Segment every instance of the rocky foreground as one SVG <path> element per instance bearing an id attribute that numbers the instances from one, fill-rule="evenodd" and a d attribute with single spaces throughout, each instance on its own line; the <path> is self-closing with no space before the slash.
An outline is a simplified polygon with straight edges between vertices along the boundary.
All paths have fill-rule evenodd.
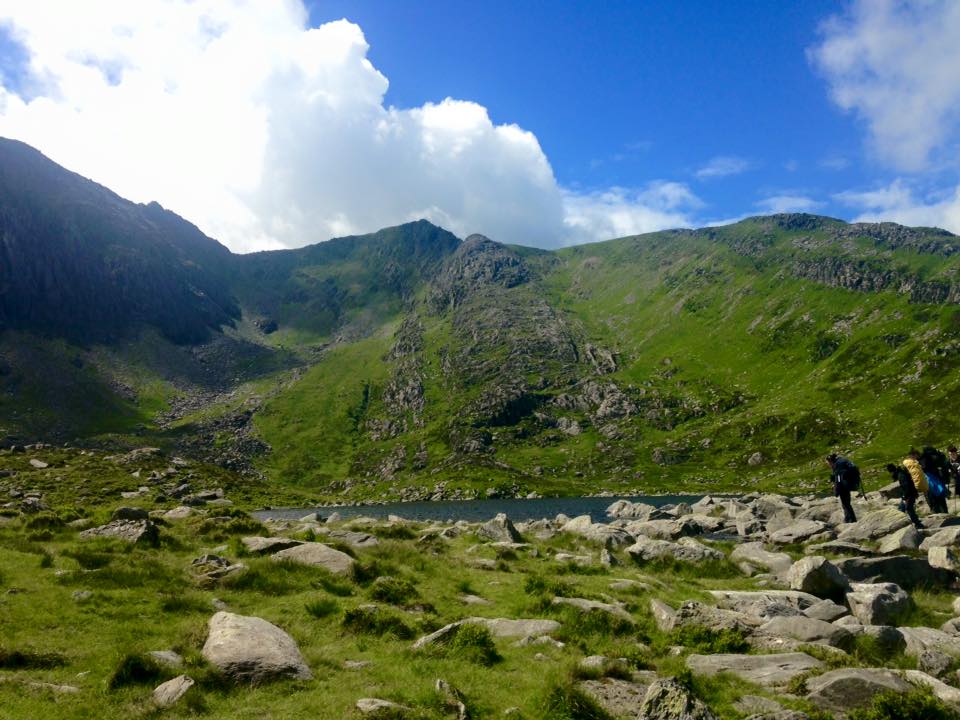
<path id="1" fill-rule="evenodd" d="M 93 707 L 111 707 L 136 717 L 160 713 L 175 717 L 202 712 L 212 717 L 495 717 L 684 719 L 739 718 L 790 720 L 830 717 L 951 717 L 960 707 L 960 597 L 956 597 L 960 516 L 927 515 L 922 531 L 912 527 L 887 488 L 855 503 L 861 521 L 845 526 L 836 499 L 756 495 L 661 507 L 618 500 L 608 508 L 609 522 L 563 516 L 515 524 L 503 514 L 485 523 L 412 523 L 401 518 L 344 520 L 312 514 L 298 521 L 257 521 L 232 507 L 222 491 L 195 489 L 176 499 L 177 481 L 171 478 L 159 504 L 137 494 L 118 499 L 110 512 L 46 509 L 42 495 L 18 489 L 0 514 L 0 707 L 26 716 L 83 717 Z"/>

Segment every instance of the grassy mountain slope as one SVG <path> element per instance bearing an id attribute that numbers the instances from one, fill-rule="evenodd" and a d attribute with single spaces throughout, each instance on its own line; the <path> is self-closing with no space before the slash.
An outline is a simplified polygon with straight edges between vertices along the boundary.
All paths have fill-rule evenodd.
<path id="1" fill-rule="evenodd" d="M 510 275 L 450 273 L 462 252 L 455 253 L 400 323 L 392 326 L 394 348 L 382 339 L 332 355 L 268 405 L 257 426 L 267 443 L 282 436 L 284 454 L 315 457 L 292 471 L 274 457 L 264 465 L 279 480 L 376 497 L 431 495 L 439 482 L 468 490 L 492 487 L 559 492 L 612 488 L 713 490 L 733 487 L 816 486 L 822 455 L 833 447 L 854 453 L 868 468 L 903 453 L 911 443 L 946 443 L 960 432 L 949 408 L 956 386 L 956 352 L 960 345 L 960 316 L 951 296 L 957 265 L 950 234 L 888 226 L 856 226 L 813 216 L 778 216 L 705 231 L 660 233 L 546 253 L 484 245 L 486 265 Z M 339 415 L 308 398 L 338 397 Z M 336 438 L 335 448 L 307 445 L 317 436 Z M 276 420 L 294 414 L 301 429 Z"/>

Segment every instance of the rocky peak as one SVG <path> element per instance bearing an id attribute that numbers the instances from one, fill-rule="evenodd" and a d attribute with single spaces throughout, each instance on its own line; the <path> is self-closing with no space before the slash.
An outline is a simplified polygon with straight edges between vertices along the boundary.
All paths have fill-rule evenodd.
<path id="1" fill-rule="evenodd" d="M 530 272 L 523 260 L 516 252 L 479 234 L 473 234 L 462 243 L 445 264 L 435 283 L 431 298 L 434 308 L 440 311 L 457 306 L 467 297 L 489 286 L 498 286 L 502 288 L 511 288 L 522 284 L 529 280 Z"/>

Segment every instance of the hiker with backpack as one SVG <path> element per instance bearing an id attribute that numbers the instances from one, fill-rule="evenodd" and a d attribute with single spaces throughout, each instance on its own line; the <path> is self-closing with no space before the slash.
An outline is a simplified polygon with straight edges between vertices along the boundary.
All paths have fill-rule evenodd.
<path id="1" fill-rule="evenodd" d="M 928 491 L 932 498 L 936 507 L 935 513 L 948 513 L 947 499 L 950 495 L 949 486 L 949 463 L 945 455 L 937 449 L 931 446 L 925 446 L 920 454 L 919 463 L 927 478 L 929 490 Z"/>
<path id="2" fill-rule="evenodd" d="M 885 466 L 891 476 L 899 485 L 901 493 L 901 500 L 900 509 L 904 511 L 917 529 L 922 529 L 922 525 L 916 513 L 916 503 L 918 496 L 918 491 L 910 474 L 905 467 L 890 463 Z"/>
<path id="3" fill-rule="evenodd" d="M 947 450 L 950 477 L 954 480 L 954 488 L 956 496 L 960 496 L 960 453 L 955 445 L 950 445 Z"/>
<path id="4" fill-rule="evenodd" d="M 851 502 L 851 494 L 860 488 L 860 472 L 856 465 L 846 458 L 835 453 L 832 453 L 826 457 L 826 461 L 831 470 L 831 480 L 833 484 L 834 494 L 839 498 L 844 514 L 844 523 L 852 523 L 857 521 Z"/>
<path id="5" fill-rule="evenodd" d="M 932 513 L 946 512 L 946 503 L 945 498 L 938 498 L 935 492 L 931 492 L 930 479 L 924 471 L 920 463 L 921 453 L 914 448 L 911 448 L 907 457 L 903 460 L 902 464 L 909 473 L 918 493 L 924 494 L 928 505 Z"/>

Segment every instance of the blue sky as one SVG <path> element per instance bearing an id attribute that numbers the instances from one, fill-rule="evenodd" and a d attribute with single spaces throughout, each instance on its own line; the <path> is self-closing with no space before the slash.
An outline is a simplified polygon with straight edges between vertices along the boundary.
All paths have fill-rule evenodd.
<path id="1" fill-rule="evenodd" d="M 70 2 L 11 0 L 0 7 L 0 134 L 30 142 L 56 160 L 138 201 L 159 200 L 237 250 L 295 246 L 425 216 L 463 235 L 475 231 L 509 242 L 555 246 L 674 226 L 695 226 L 776 211 L 810 211 L 844 218 L 938 225 L 960 231 L 960 3 L 944 0 L 915 3 L 881 0 L 841 2 L 561 2 L 333 0 L 235 3 L 230 0 L 103 2 L 96 13 Z"/>

